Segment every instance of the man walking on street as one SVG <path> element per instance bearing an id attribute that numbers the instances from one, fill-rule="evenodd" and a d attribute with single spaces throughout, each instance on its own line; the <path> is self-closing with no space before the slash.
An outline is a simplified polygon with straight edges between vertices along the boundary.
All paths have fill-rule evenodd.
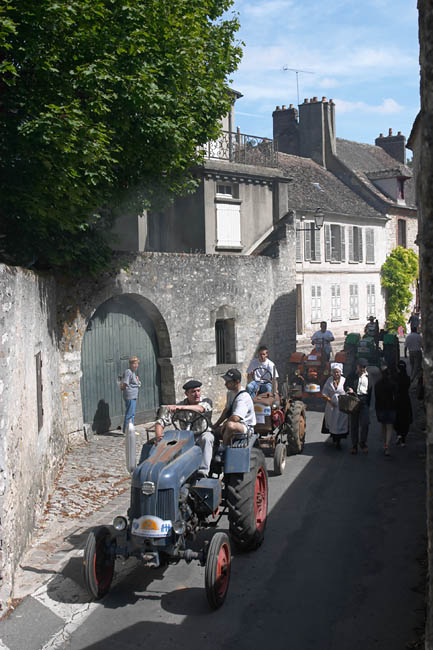
<path id="1" fill-rule="evenodd" d="M 411 327 L 411 333 L 405 338 L 404 356 L 407 357 L 407 352 L 409 349 L 409 356 L 411 367 L 411 381 L 414 380 L 422 369 L 422 339 L 416 327 Z"/>
<path id="2" fill-rule="evenodd" d="M 369 410 L 372 391 L 367 370 L 367 361 L 364 359 L 358 359 L 356 371 L 348 376 L 344 385 L 344 389 L 349 393 L 355 393 L 360 400 L 360 404 L 358 409 L 350 415 L 350 421 L 349 426 L 352 443 L 351 454 L 357 454 L 359 444 L 360 449 L 368 454 L 367 440 L 369 427 Z"/>

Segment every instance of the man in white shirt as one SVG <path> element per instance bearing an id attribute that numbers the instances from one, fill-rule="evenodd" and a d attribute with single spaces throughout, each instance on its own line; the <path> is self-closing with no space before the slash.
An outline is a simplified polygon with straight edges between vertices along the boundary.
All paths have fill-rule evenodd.
<path id="1" fill-rule="evenodd" d="M 256 423 L 256 418 L 252 399 L 248 392 L 241 385 L 241 373 L 237 368 L 231 368 L 221 377 L 224 379 L 227 391 L 226 405 L 221 415 L 215 424 L 214 429 L 222 425 L 223 445 L 228 446 L 234 437 L 240 438 L 254 432 L 254 427 Z"/>
<path id="2" fill-rule="evenodd" d="M 411 381 L 414 380 L 422 369 L 422 340 L 421 336 L 417 331 L 416 327 L 411 327 L 411 333 L 406 336 L 405 343 L 404 354 L 406 358 L 408 349 L 409 351 L 409 357 L 411 365 Z"/>
<path id="3" fill-rule="evenodd" d="M 334 337 L 331 331 L 327 329 L 327 322 L 323 320 L 320 324 L 320 330 L 316 331 L 313 335 L 311 341 L 315 347 L 317 351 L 321 351 L 323 349 L 328 361 L 329 361 L 331 354 L 332 349 L 330 343 L 334 341 Z"/>
<path id="4" fill-rule="evenodd" d="M 258 351 L 258 357 L 253 359 L 249 365 L 247 371 L 247 384 L 246 389 L 253 399 L 258 393 L 271 392 L 272 388 L 272 379 L 274 376 L 274 368 L 275 370 L 275 378 L 278 378 L 278 373 L 273 362 L 268 357 L 268 349 L 266 345 L 261 345 Z"/>

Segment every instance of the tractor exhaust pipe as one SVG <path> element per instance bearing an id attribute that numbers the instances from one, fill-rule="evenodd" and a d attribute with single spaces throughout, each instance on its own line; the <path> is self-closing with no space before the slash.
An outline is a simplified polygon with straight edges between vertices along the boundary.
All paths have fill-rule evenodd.
<path id="1" fill-rule="evenodd" d="M 135 428 L 131 421 L 130 423 L 129 421 L 125 435 L 125 447 L 126 465 L 127 471 L 131 474 L 135 470 L 136 466 L 136 437 Z"/>

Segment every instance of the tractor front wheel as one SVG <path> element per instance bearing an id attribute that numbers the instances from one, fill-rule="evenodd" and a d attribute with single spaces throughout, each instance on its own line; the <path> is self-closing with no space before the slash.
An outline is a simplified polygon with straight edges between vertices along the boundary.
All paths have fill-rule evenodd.
<path id="1" fill-rule="evenodd" d="M 289 455 L 292 455 L 302 453 L 304 448 L 306 432 L 306 421 L 305 406 L 302 401 L 292 401 L 286 413 L 287 437 L 287 450 Z"/>
<path id="2" fill-rule="evenodd" d="M 109 591 L 114 573 L 115 556 L 111 549 L 111 534 L 109 529 L 104 526 L 93 529 L 88 536 L 84 552 L 83 561 L 83 576 L 86 589 L 93 598 L 100 599 Z"/>
<path id="3" fill-rule="evenodd" d="M 229 537 L 226 533 L 218 532 L 213 536 L 209 546 L 206 559 L 205 574 L 205 586 L 207 599 L 211 608 L 215 610 L 222 606 L 226 597 L 230 580 L 231 564 L 231 549 Z"/>
<path id="4" fill-rule="evenodd" d="M 228 508 L 228 514 L 230 535 L 237 548 L 242 551 L 254 550 L 260 546 L 263 541 L 266 524 L 268 505 L 268 478 L 264 454 L 260 449 L 255 448 L 251 449 L 250 471 L 244 474 L 238 473 L 225 475 L 226 491 L 226 501 Z"/>
<path id="5" fill-rule="evenodd" d="M 275 448 L 274 457 L 274 471 L 275 475 L 280 475 L 283 473 L 286 463 L 286 458 L 287 454 L 285 445 L 281 443 L 278 443 Z"/>

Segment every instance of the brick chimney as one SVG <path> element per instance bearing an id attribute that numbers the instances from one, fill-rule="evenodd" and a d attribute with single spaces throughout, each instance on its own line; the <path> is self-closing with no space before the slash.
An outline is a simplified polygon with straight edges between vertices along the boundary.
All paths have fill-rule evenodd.
<path id="1" fill-rule="evenodd" d="M 291 103 L 288 108 L 277 106 L 272 115 L 273 119 L 273 134 L 274 146 L 278 151 L 289 154 L 300 155 L 299 145 L 298 112 Z"/>
<path id="2" fill-rule="evenodd" d="M 375 145 L 380 147 L 389 155 L 402 164 L 406 164 L 406 138 L 400 131 L 394 136 L 391 127 L 389 130 L 388 136 L 385 136 L 381 133 L 379 137 L 375 141 Z"/>

